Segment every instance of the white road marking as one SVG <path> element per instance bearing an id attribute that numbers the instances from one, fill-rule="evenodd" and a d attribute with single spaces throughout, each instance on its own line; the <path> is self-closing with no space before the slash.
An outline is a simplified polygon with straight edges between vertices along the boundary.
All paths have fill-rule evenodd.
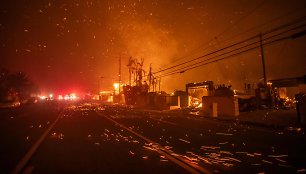
<path id="1" fill-rule="evenodd" d="M 60 117 L 61 113 L 60 113 L 57 118 L 48 128 L 42 135 L 34 144 L 26 154 L 19 162 L 15 168 L 12 172 L 12 174 L 20 174 L 26 165 L 33 155 L 37 150 L 41 144 L 45 139 L 48 135 L 54 126 L 58 121 Z"/>

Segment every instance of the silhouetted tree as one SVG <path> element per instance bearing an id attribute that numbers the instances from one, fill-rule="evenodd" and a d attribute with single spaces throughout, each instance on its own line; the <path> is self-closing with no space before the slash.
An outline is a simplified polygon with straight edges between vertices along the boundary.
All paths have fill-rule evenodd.
<path id="1" fill-rule="evenodd" d="M 9 71 L 5 69 L 1 69 L 0 72 L 0 101 L 2 101 L 7 97 L 9 90 L 10 87 L 8 86 L 10 86 L 9 81 L 9 75 L 10 77 Z"/>
<path id="2" fill-rule="evenodd" d="M 32 94 L 38 94 L 39 90 L 37 86 L 30 80 L 26 73 L 22 72 L 13 73 L 9 73 L 9 71 L 5 69 L 1 69 L 0 74 L 0 101 L 11 100 L 18 100 L 22 101 L 30 98 Z"/>

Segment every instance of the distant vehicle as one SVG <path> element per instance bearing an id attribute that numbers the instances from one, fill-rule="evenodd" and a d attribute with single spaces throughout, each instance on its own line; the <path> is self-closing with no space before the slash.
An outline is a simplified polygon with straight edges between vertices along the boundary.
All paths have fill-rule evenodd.
<path id="1" fill-rule="evenodd" d="M 20 106 L 20 102 L 18 101 L 7 101 L 5 102 L 1 102 L 0 104 L 0 108 L 10 108 L 19 107 Z"/>
<path id="2" fill-rule="evenodd" d="M 21 104 L 33 104 L 38 103 L 38 100 L 40 100 L 36 97 L 32 97 L 28 99 L 24 101 L 25 102 Z"/>

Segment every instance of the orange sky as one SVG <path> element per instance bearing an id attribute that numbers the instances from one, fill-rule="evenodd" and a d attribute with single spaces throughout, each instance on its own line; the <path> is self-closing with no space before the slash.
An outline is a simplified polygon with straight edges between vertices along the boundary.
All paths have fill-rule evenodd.
<path id="1" fill-rule="evenodd" d="M 0 47 L 1 67 L 14 71 L 25 71 L 41 88 L 45 92 L 71 92 L 75 91 L 94 92 L 99 88 L 99 82 L 104 90 L 111 90 L 113 82 L 117 80 L 118 72 L 118 56 L 122 57 L 122 74 L 124 83 L 128 80 L 128 70 L 126 66 L 129 57 L 140 58 L 145 58 L 145 67 L 147 71 L 151 62 L 154 71 L 180 63 L 205 54 L 288 22 L 306 15 L 306 2 L 302 0 L 289 1 L 281 0 L 224 0 L 220 1 L 188 0 L 174 1 L 170 0 L 84 1 L 80 0 L 72 1 L 49 1 L 32 2 L 22 1 L 0 2 Z M 162 79 L 162 90 L 170 92 L 176 89 L 185 89 L 184 85 L 189 82 L 199 82 L 212 79 L 216 84 L 232 84 L 234 88 L 241 89 L 245 83 L 257 83 L 262 77 L 262 72 L 259 54 L 261 50 L 255 50 L 250 52 L 222 61 L 188 71 L 182 74 L 169 76 Z M 265 53 L 268 79 L 299 76 L 305 75 L 306 55 L 306 36 L 292 40 L 287 40 L 265 48 Z"/>

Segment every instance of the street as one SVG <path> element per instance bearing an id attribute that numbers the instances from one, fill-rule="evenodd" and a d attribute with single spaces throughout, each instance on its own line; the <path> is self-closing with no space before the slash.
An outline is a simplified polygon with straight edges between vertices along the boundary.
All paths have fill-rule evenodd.
<path id="1" fill-rule="evenodd" d="M 160 112 L 154 112 L 136 109 L 124 106 L 80 102 L 76 103 L 58 103 L 46 102 L 12 109 L 0 110 L 1 115 L 0 122 L 1 145 L 0 152 L 1 163 L 0 167 L 1 173 L 114 173 L 305 173 L 306 165 L 306 142 L 305 135 L 292 134 L 285 131 L 280 131 L 255 127 L 234 122 L 225 122 L 189 115 L 168 114 Z M 39 140 L 43 140 L 40 144 L 36 144 Z M 29 153 L 32 149 L 34 153 Z"/>

